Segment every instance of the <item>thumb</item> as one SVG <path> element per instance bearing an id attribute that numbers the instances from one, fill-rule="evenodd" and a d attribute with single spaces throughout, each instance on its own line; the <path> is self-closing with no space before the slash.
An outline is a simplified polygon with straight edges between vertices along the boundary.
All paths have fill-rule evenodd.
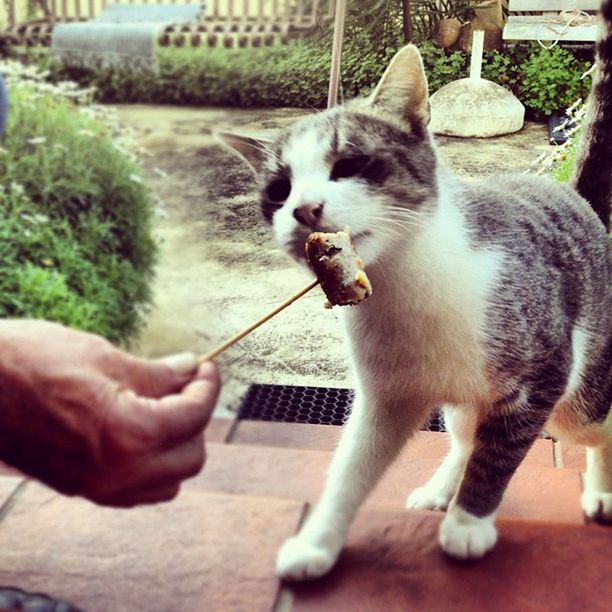
<path id="1" fill-rule="evenodd" d="M 130 387 L 140 396 L 152 398 L 159 398 L 165 395 L 179 391 L 195 376 L 198 369 L 197 357 L 193 353 L 185 352 L 153 360 L 133 358 L 130 364 L 128 377 L 130 382 Z"/>
<path id="2" fill-rule="evenodd" d="M 208 422 L 214 409 L 220 391 L 221 383 L 218 370 L 215 364 L 208 363 L 201 366 L 196 376 L 177 393 L 169 394 L 159 398 L 155 398 L 139 396 L 132 391 L 126 391 L 120 394 L 120 401 L 129 404 L 129 411 L 123 411 L 135 416 L 139 422 L 153 422 L 155 427 L 157 444 L 160 448 L 167 448 L 183 442 L 201 433 Z"/>

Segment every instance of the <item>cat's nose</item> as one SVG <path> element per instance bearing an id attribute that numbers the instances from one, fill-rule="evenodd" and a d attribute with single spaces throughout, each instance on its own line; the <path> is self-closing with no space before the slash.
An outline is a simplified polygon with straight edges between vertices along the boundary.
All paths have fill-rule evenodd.
<path id="1" fill-rule="evenodd" d="M 293 215 L 296 220 L 303 225 L 307 226 L 314 229 L 320 220 L 323 212 L 323 202 L 306 202 L 295 208 Z"/>

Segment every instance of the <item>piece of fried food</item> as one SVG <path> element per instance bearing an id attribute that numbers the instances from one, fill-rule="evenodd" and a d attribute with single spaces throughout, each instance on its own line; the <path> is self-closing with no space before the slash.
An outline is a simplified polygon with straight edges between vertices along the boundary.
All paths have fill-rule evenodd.
<path id="1" fill-rule="evenodd" d="M 326 306 L 330 308 L 335 305 L 355 305 L 371 295 L 372 289 L 370 282 L 364 270 L 364 264 L 357 254 L 351 241 L 348 229 L 334 233 L 314 232 L 308 238 L 305 245 L 307 261 L 319 280 L 320 284 L 328 299 Z"/>

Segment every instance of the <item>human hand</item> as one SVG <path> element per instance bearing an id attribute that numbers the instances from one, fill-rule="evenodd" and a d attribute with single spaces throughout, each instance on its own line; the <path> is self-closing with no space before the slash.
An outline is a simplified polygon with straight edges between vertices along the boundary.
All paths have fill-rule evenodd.
<path id="1" fill-rule="evenodd" d="M 181 481 L 199 472 L 205 461 L 203 430 L 208 422 L 218 396 L 220 382 L 217 366 L 209 361 L 198 368 L 195 355 L 183 354 L 160 360 L 139 359 L 121 351 L 100 337 L 43 321 L 7 320 L 0 323 L 0 459 L 68 495 L 81 495 L 99 504 L 124 507 L 173 499 L 179 491 Z"/>

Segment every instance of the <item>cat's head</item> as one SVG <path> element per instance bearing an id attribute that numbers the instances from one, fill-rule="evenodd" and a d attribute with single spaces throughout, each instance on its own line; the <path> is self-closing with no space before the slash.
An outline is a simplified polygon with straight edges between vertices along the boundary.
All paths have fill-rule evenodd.
<path id="1" fill-rule="evenodd" d="M 303 118 L 270 142 L 232 134 L 219 134 L 220 139 L 241 154 L 255 170 L 261 194 L 261 206 L 265 219 L 272 225 L 275 238 L 294 258 L 303 259 L 305 238 L 313 231 L 337 231 L 349 226 L 355 245 L 366 264 L 371 262 L 400 236 L 405 237 L 418 227 L 420 216 L 436 196 L 436 159 L 427 130 L 429 118 L 428 88 L 420 55 L 416 47 L 409 44 L 397 53 L 370 97 Z"/>

